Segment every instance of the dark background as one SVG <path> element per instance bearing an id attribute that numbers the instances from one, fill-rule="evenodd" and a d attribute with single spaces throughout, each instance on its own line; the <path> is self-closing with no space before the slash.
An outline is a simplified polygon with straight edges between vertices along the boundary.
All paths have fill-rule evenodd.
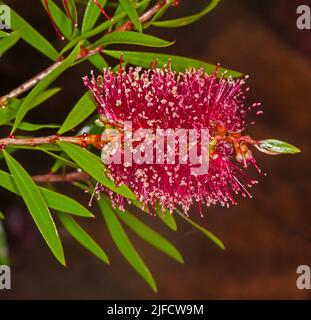
<path id="1" fill-rule="evenodd" d="M 296 26 L 296 7 L 301 4 L 311 5 L 308 0 L 237 0 L 233 1 L 223 0 L 215 10 L 193 25 L 178 29 L 153 29 L 152 33 L 177 42 L 174 46 L 162 51 L 201 59 L 249 74 L 251 90 L 248 101 L 262 101 L 265 113 L 248 132 L 256 138 L 277 138 L 290 142 L 302 149 L 302 153 L 292 156 L 266 156 L 255 151 L 260 167 L 269 175 L 260 178 L 260 184 L 253 189 L 254 199 L 240 199 L 238 206 L 227 209 L 218 206 L 205 209 L 205 217 L 201 223 L 219 236 L 226 243 L 227 250 L 222 252 L 200 233 L 178 219 L 179 229 L 177 233 L 171 232 L 157 220 L 148 216 L 146 221 L 171 240 L 181 251 L 185 259 L 185 265 L 179 265 L 128 233 L 153 273 L 158 285 L 159 293 L 155 295 L 129 266 L 115 248 L 103 223 L 99 218 L 86 226 L 107 252 L 111 261 L 111 267 L 104 265 L 77 244 L 61 230 L 68 266 L 67 270 L 57 264 L 35 228 L 22 202 L 14 196 L 1 189 L 0 208 L 7 216 L 6 226 L 9 237 L 12 263 L 12 290 L 8 292 L 0 291 L 0 298 L 57 298 L 148 299 L 307 299 L 311 297 L 311 290 L 298 290 L 296 286 L 297 266 L 303 264 L 311 265 L 310 166 L 310 104 L 311 66 L 310 62 L 311 46 L 310 30 L 299 31 Z M 56 84 L 64 87 L 62 92 L 29 115 L 27 120 L 39 123 L 50 122 L 61 122 L 84 90 L 80 78 L 93 67 L 86 62 L 64 74 Z M 18 45 L 3 56 L 0 61 L 1 94 L 6 93 L 50 64 L 49 60 L 21 41 Z M 6 1 L 60 49 L 61 44 L 55 35 L 46 15 L 38 1 L 31 0 L 23 1 Z M 46 173 L 51 163 L 49 158 L 30 152 L 21 152 L 15 155 L 33 175 Z M 170 10 L 172 16 L 183 16 L 199 11 L 207 1 L 181 0 L 181 7 Z M 59 189 L 70 193 L 87 203 L 90 196 L 74 192 L 68 185 L 58 185 Z M 198 217 L 197 209 L 193 207 L 192 216 Z"/>

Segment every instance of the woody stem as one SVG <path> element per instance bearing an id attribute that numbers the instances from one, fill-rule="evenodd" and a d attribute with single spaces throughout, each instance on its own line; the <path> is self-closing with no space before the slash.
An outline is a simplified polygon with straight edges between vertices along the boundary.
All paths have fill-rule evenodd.
<path id="1" fill-rule="evenodd" d="M 37 137 L 17 138 L 11 137 L 0 139 L 0 148 L 4 148 L 8 146 L 36 146 L 44 144 L 54 144 L 58 141 L 66 142 L 79 145 L 84 146 L 91 144 L 95 146 L 95 147 L 99 147 L 101 143 L 101 135 L 91 135 L 69 136 L 65 136 L 51 135 L 44 137 Z"/>
<path id="2" fill-rule="evenodd" d="M 4 106 L 8 100 L 8 99 L 13 98 L 19 96 L 33 87 L 40 81 L 50 74 L 53 70 L 57 68 L 63 59 L 63 57 L 60 57 L 59 60 L 35 76 L 18 87 L 14 89 L 0 98 L 0 106 Z M 143 14 L 140 18 L 140 22 L 143 23 L 147 21 L 153 17 L 168 1 L 160 1 Z M 88 58 L 103 51 L 103 47 L 98 47 L 93 50 L 89 50 L 85 48 L 82 48 L 80 53 L 75 62 L 81 61 L 80 60 Z M 133 24 L 129 20 L 122 25 L 118 28 L 111 32 L 116 32 L 130 30 L 133 28 Z"/>
<path id="3" fill-rule="evenodd" d="M 56 174 L 50 173 L 42 175 L 37 175 L 32 177 L 35 182 L 41 184 L 45 184 L 63 182 L 67 182 L 72 183 L 78 181 L 86 181 L 89 177 L 88 173 L 82 172 L 70 172 L 72 173 L 60 174 Z"/>

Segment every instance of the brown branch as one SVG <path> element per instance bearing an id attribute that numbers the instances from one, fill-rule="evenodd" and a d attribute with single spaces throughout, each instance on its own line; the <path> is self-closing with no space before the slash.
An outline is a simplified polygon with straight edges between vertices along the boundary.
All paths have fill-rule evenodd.
<path id="1" fill-rule="evenodd" d="M 90 135 L 85 134 L 78 136 L 62 136 L 54 135 L 43 137 L 37 137 L 17 138 L 11 137 L 0 139 L 0 150 L 8 146 L 36 146 L 44 144 L 54 144 L 58 141 L 66 142 L 79 145 L 84 147 L 90 144 L 97 148 L 101 148 L 105 142 L 101 140 L 101 135 Z"/>
<path id="2" fill-rule="evenodd" d="M 26 82 L 0 98 L 0 106 L 5 105 L 5 104 L 8 99 L 16 97 L 27 91 L 31 88 L 33 87 L 40 81 L 48 75 L 60 65 L 62 61 L 60 60 L 59 60 L 46 69 L 41 72 Z"/>
<path id="3" fill-rule="evenodd" d="M 60 59 L 49 67 L 38 74 L 15 89 L 11 91 L 7 94 L 1 97 L 0 98 L 0 106 L 4 106 L 8 100 L 8 99 L 20 96 L 22 94 L 27 91 L 34 86 L 48 75 L 60 65 L 63 59 L 62 56 Z M 147 21 L 166 4 L 170 0 L 162 0 L 156 4 L 143 14 L 139 19 L 142 24 Z M 82 48 L 79 55 L 76 60 L 77 62 L 83 59 L 86 59 L 102 51 L 103 49 L 101 46 L 92 50 L 88 50 L 87 48 Z M 131 21 L 127 21 L 122 25 L 118 28 L 111 32 L 116 32 L 130 30 L 134 27 Z"/>
<path id="4" fill-rule="evenodd" d="M 41 184 L 45 184 L 63 182 L 67 182 L 72 183 L 78 181 L 86 181 L 89 177 L 88 173 L 82 172 L 71 172 L 73 173 L 61 174 L 63 175 L 54 174 L 50 173 L 42 175 L 37 175 L 32 177 L 35 182 Z"/>
<path id="5" fill-rule="evenodd" d="M 8 99 L 20 96 L 22 94 L 30 89 L 47 76 L 53 71 L 62 63 L 63 59 L 62 56 L 60 59 L 46 69 L 41 72 L 26 82 L 2 97 L 0 97 L 0 106 L 4 106 L 6 103 Z M 89 50 L 85 48 L 81 48 L 80 52 L 77 58 L 76 57 L 76 62 L 77 62 L 83 59 L 86 59 L 102 51 L 104 49 L 101 47 L 99 47 L 92 50 Z"/>

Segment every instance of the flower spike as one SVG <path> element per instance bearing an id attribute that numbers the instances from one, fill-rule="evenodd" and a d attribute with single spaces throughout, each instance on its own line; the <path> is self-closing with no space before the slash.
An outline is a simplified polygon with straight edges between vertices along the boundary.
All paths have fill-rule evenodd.
<path id="1" fill-rule="evenodd" d="M 203 211 L 201 204 L 208 206 L 218 203 L 226 207 L 237 204 L 236 196 L 252 197 L 249 189 L 258 182 L 249 176 L 244 170 L 251 165 L 261 174 L 251 149 L 253 147 L 270 154 L 295 153 L 300 151 L 291 145 L 274 139 L 257 141 L 242 133 L 251 121 L 246 117 L 251 111 L 256 116 L 261 103 L 246 104 L 245 100 L 248 89 L 245 85 L 245 79 L 237 79 L 218 77 L 219 68 L 212 74 L 207 74 L 202 70 L 190 69 L 183 73 L 177 73 L 172 70 L 172 62 L 168 60 L 168 66 L 158 69 L 153 63 L 147 71 L 139 67 L 123 70 L 120 59 L 120 72 L 115 73 L 109 68 L 105 68 L 103 75 L 97 78 L 93 75 L 84 78 L 84 83 L 91 91 L 96 101 L 100 119 L 109 119 L 110 123 L 124 124 L 114 128 L 121 133 L 119 145 L 121 162 L 105 162 L 108 171 L 107 175 L 118 185 L 125 184 L 131 189 L 137 198 L 147 208 L 158 202 L 165 209 L 172 211 L 178 207 L 182 207 L 185 215 L 193 203 L 197 202 L 201 216 Z M 208 170 L 193 174 L 194 164 L 189 157 L 192 148 L 196 154 L 201 147 L 200 159 L 209 159 Z M 99 184 L 96 189 L 97 194 L 104 192 L 109 194 L 113 204 L 117 203 L 122 209 L 124 199 L 110 190 Z M 167 141 L 172 134 L 178 142 L 160 149 L 157 138 L 158 130 L 173 130 L 165 133 L 163 141 Z M 102 158 L 107 159 L 107 155 L 112 156 L 116 154 L 116 144 L 110 143 L 103 148 Z M 128 123 L 130 123 L 132 140 L 129 148 L 126 138 Z M 144 136 L 141 144 L 141 137 L 135 134 L 141 130 L 151 132 L 149 137 Z M 202 137 L 195 140 L 196 149 L 190 139 L 191 132 Z M 185 130 L 182 136 L 176 136 L 176 129 Z M 180 147 L 183 138 L 185 138 L 184 149 Z M 205 131 L 208 139 L 201 140 Z M 202 147 L 208 149 L 207 153 L 202 153 Z M 157 155 L 163 156 L 159 162 Z M 146 158 L 147 152 L 152 157 Z M 131 158 L 126 157 L 131 153 Z"/>

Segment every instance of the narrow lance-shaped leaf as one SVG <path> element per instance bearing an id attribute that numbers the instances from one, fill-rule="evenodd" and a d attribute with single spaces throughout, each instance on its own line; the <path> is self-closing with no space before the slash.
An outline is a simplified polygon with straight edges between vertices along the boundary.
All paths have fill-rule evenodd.
<path id="1" fill-rule="evenodd" d="M 205 9 L 197 14 L 181 18 L 163 21 L 156 21 L 152 22 L 152 25 L 159 27 L 169 28 L 173 28 L 185 26 L 195 22 L 211 11 L 217 6 L 220 1 L 221 0 L 212 0 Z"/>
<path id="2" fill-rule="evenodd" d="M 68 16 L 71 20 L 75 27 L 76 27 L 77 27 L 78 19 L 77 10 L 75 0 L 69 0 L 65 1 L 63 1 L 62 0 L 63 6 Z M 77 30 L 74 31 L 77 32 Z M 74 28 L 76 29 L 78 28 Z"/>
<path id="3" fill-rule="evenodd" d="M 177 249 L 167 240 L 148 226 L 142 222 L 136 217 L 128 211 L 122 212 L 117 209 L 115 210 L 118 214 L 118 217 L 131 229 L 141 238 L 152 246 L 163 252 L 178 262 L 183 264 L 183 259 L 181 255 Z"/>
<path id="4" fill-rule="evenodd" d="M 72 23 L 68 16 L 60 9 L 58 5 L 56 5 L 54 1 L 49 0 L 49 8 L 54 21 L 57 26 L 63 35 L 68 39 L 70 39 L 72 34 Z M 44 4 L 44 0 L 41 0 L 41 2 L 45 10 L 46 10 L 46 8 Z"/>
<path id="5" fill-rule="evenodd" d="M 19 30 L 21 37 L 32 46 L 45 55 L 51 59 L 55 61 L 58 57 L 58 53 L 56 49 L 39 33 L 27 22 L 13 10 L 11 8 L 11 28 L 14 30 Z M 4 4 L 3 1 L 0 1 L 0 4 Z"/>
<path id="6" fill-rule="evenodd" d="M 157 215 L 165 224 L 167 226 L 172 230 L 176 232 L 177 228 L 176 222 L 172 214 L 171 214 L 168 209 L 163 215 L 161 206 L 158 204 L 157 203 L 156 211 Z M 148 214 L 150 214 L 146 206 L 142 206 L 142 204 L 137 200 L 131 200 L 131 204 L 132 204 L 144 212 Z"/>
<path id="7" fill-rule="evenodd" d="M 160 68 L 167 64 L 170 59 L 172 62 L 172 69 L 178 72 L 183 72 L 187 69 L 194 68 L 198 69 L 203 68 L 205 72 L 210 73 L 214 73 L 216 66 L 199 60 L 173 55 L 155 53 L 143 52 L 125 51 L 121 51 L 105 50 L 103 54 L 119 59 L 122 52 L 124 60 L 131 64 L 141 66 L 145 68 L 149 68 L 151 62 L 157 60 L 158 62 L 157 66 Z M 241 73 L 231 70 L 224 68 L 219 68 L 218 77 L 222 73 L 226 71 L 224 76 L 227 77 L 231 76 L 234 77 L 238 77 L 242 75 Z"/>
<path id="8" fill-rule="evenodd" d="M 61 50 L 60 55 L 62 55 L 72 48 L 78 43 L 81 41 L 84 41 L 104 31 L 115 24 L 116 23 L 123 18 L 127 14 L 124 12 L 122 12 L 111 21 L 110 20 L 105 22 L 101 24 L 95 28 L 75 38 L 74 38 Z"/>
<path id="9" fill-rule="evenodd" d="M 130 0 L 119 0 L 120 3 L 123 8 L 126 12 L 129 17 L 138 31 L 141 32 L 142 32 L 142 26 L 140 22 L 139 17 L 136 10 L 134 5 L 132 1 Z"/>
<path id="10" fill-rule="evenodd" d="M 84 247 L 105 263 L 109 264 L 109 260 L 106 253 L 103 250 L 89 234 L 70 216 L 66 214 L 62 213 L 58 213 L 58 217 L 60 221 L 64 227 L 72 236 L 75 239 Z"/>
<path id="11" fill-rule="evenodd" d="M 13 32 L 9 35 L 5 37 L 0 40 L 0 57 L 7 51 L 17 43 L 20 38 L 20 35 L 18 31 L 14 31 L 16 32 Z"/>
<path id="12" fill-rule="evenodd" d="M 183 213 L 176 209 L 175 211 L 185 220 L 190 224 L 201 232 L 207 237 L 215 244 L 219 247 L 224 250 L 225 248 L 224 244 L 223 243 L 219 238 L 209 231 L 203 227 L 193 221 L 185 216 Z"/>
<path id="13" fill-rule="evenodd" d="M 18 189 L 36 224 L 47 244 L 57 259 L 61 264 L 65 265 L 65 259 L 63 250 L 61 242 L 55 225 L 46 203 L 40 191 L 24 168 L 8 153 L 3 149 L 4 156 L 7 164 L 17 188 Z"/>
<path id="14" fill-rule="evenodd" d="M 144 25 L 145 28 L 149 27 L 154 21 L 156 21 L 161 18 L 172 5 L 174 0 L 170 0 L 168 1 L 167 1 L 165 5 L 158 11 L 157 12 L 153 17 L 150 22 Z"/>
<path id="15" fill-rule="evenodd" d="M 96 4 L 95 5 L 94 0 L 89 0 L 84 14 L 82 25 L 82 30 L 81 28 L 82 33 L 84 33 L 92 29 L 95 25 L 100 15 L 100 10 Z M 105 3 L 106 5 L 107 0 L 98 0 L 98 2 L 104 9 Z"/>
<path id="16" fill-rule="evenodd" d="M 16 99 L 11 99 L 9 103 L 4 107 L 6 108 L 0 108 L 0 126 L 8 122 L 14 118 L 15 117 L 19 107 L 21 104 L 20 100 Z"/>
<path id="17" fill-rule="evenodd" d="M 12 98 L 14 99 L 10 99 L 8 104 L 4 108 L 0 108 L 0 125 L 2 125 L 6 123 L 15 118 L 18 111 L 24 100 L 24 99 L 20 100 L 16 98 Z M 60 88 L 52 88 L 54 89 L 49 89 L 38 95 L 31 103 L 29 107 L 29 110 L 31 110 L 50 98 L 58 92 L 60 91 Z"/>
<path id="18" fill-rule="evenodd" d="M 57 143 L 69 157 L 73 160 L 86 172 L 92 176 L 95 180 L 100 182 L 103 185 L 109 189 L 127 198 L 132 199 L 136 197 L 132 193 L 124 184 L 120 187 L 116 187 L 114 183 L 105 175 L 105 169 L 103 164 L 100 159 L 88 151 L 84 149 L 79 146 L 64 142 L 57 141 Z"/>
<path id="19" fill-rule="evenodd" d="M 0 221 L 0 265 L 9 265 L 10 263 L 9 253 L 7 240 L 5 231 L 4 226 L 1 220 Z M 2 214 L 0 211 L 0 216 L 1 218 Z"/>
<path id="20" fill-rule="evenodd" d="M 11 35 L 8 33 L 0 30 L 0 38 L 1 38 Z"/>
<path id="21" fill-rule="evenodd" d="M 48 207 L 52 209 L 79 216 L 86 217 L 94 217 L 94 215 L 87 209 L 79 203 L 73 199 L 69 198 L 69 197 L 51 190 L 47 189 L 43 187 L 38 187 Z M 1 170 L 0 171 L 0 186 L 18 195 L 22 195 L 16 186 L 11 175 Z"/>
<path id="22" fill-rule="evenodd" d="M 173 215 L 173 213 L 172 215 L 168 209 L 167 209 L 165 213 L 162 212 L 162 208 L 158 203 L 157 205 L 157 214 L 160 218 L 168 227 L 174 231 L 178 230 L 177 229 L 177 227 L 175 219 Z"/>
<path id="23" fill-rule="evenodd" d="M 145 3 L 140 7 L 137 9 L 137 11 L 138 15 L 142 15 L 150 4 L 152 0 L 147 0 L 143 1 L 140 1 Z M 138 0 L 137 2 L 139 2 Z"/>
<path id="24" fill-rule="evenodd" d="M 19 126 L 19 130 L 26 131 L 30 131 L 30 132 L 39 130 L 44 129 L 52 129 L 59 128 L 60 126 L 56 124 L 36 124 L 25 122 L 21 122 Z M 8 123 L 8 125 L 12 126 L 13 125 L 12 123 Z"/>
<path id="25" fill-rule="evenodd" d="M 108 67 L 108 64 L 106 60 L 98 53 L 98 54 L 91 56 L 87 59 L 101 72 L 102 72 L 103 68 Z"/>
<path id="26" fill-rule="evenodd" d="M 16 130 L 23 119 L 27 113 L 31 108 L 31 104 L 35 97 L 36 97 L 41 93 L 59 76 L 67 69 L 73 64 L 80 51 L 80 45 L 78 44 L 68 57 L 60 64 L 48 75 L 43 79 L 33 88 L 24 101 L 18 111 L 11 133 L 12 133 Z"/>
<path id="27" fill-rule="evenodd" d="M 88 118 L 96 108 L 96 106 L 89 92 L 86 92 L 80 99 L 71 111 L 61 127 L 57 133 L 62 134 L 74 128 L 84 121 L 84 120 Z"/>
<path id="28" fill-rule="evenodd" d="M 122 32 L 113 32 L 103 37 L 94 44 L 94 48 L 95 47 L 102 45 L 106 47 L 111 44 L 130 44 L 143 46 L 154 47 L 164 47 L 172 45 L 175 42 L 170 42 L 151 35 L 144 34 L 131 31 L 124 31 Z"/>
<path id="29" fill-rule="evenodd" d="M 37 147 L 35 148 L 49 155 L 58 160 L 63 164 L 73 168 L 78 168 L 78 165 L 71 161 L 61 156 L 51 152 L 43 147 Z M 54 173 L 53 170 L 52 172 Z"/>
<path id="30" fill-rule="evenodd" d="M 262 140 L 255 144 L 255 147 L 262 152 L 272 155 L 287 154 L 293 154 L 301 152 L 301 150 L 294 146 L 286 142 L 281 141 L 276 139 L 265 139 L 267 140 Z"/>
<path id="31" fill-rule="evenodd" d="M 114 16 L 112 20 L 108 20 L 103 23 L 99 24 L 99 25 L 91 30 L 86 32 L 81 35 L 74 38 L 61 50 L 60 55 L 62 55 L 69 50 L 75 46 L 78 42 L 83 41 L 97 35 L 110 28 L 111 28 L 124 18 L 126 15 L 125 11 L 122 11 L 121 13 L 115 16 Z M 137 9 L 143 6 L 148 0 L 143 0 L 136 4 Z"/>
<path id="32" fill-rule="evenodd" d="M 122 254 L 129 263 L 137 272 L 148 284 L 156 293 L 157 290 L 156 285 L 152 275 L 150 271 L 141 258 L 127 236 L 118 219 L 108 203 L 106 201 L 103 197 L 99 202 L 100 208 L 108 229 L 111 235 L 114 242 Z"/>
<path id="33" fill-rule="evenodd" d="M 122 4 L 118 4 L 116 9 L 114 13 L 114 16 L 111 18 L 113 19 L 121 13 L 125 11 L 124 10 L 122 6 L 120 5 Z M 116 29 L 120 27 L 125 23 L 126 23 L 126 22 L 128 18 L 126 14 L 123 18 L 124 19 L 119 20 L 118 23 L 115 24 L 115 27 Z M 110 27 L 109 30 L 110 33 L 112 31 L 112 27 Z"/>

